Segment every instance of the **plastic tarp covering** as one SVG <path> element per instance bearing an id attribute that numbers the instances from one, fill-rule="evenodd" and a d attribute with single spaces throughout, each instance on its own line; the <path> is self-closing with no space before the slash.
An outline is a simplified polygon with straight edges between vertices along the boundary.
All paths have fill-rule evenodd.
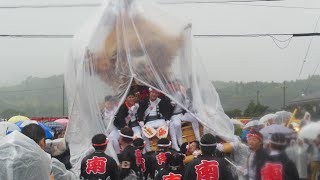
<path id="1" fill-rule="evenodd" d="M 78 157 L 90 147 L 92 137 L 98 133 L 109 133 L 113 127 L 112 121 L 114 114 L 104 118 L 101 112 L 103 108 L 104 97 L 111 96 L 118 102 L 113 104 L 116 113 L 119 106 L 123 103 L 132 83 L 149 86 L 158 90 L 170 98 L 183 108 L 192 113 L 207 130 L 216 134 L 228 141 L 234 138 L 234 128 L 229 118 L 224 112 L 220 102 L 219 97 L 202 64 L 199 56 L 193 51 L 191 33 L 192 25 L 177 19 L 160 10 L 150 2 L 143 0 L 109 0 L 98 10 L 95 16 L 87 22 L 75 36 L 73 41 L 72 48 L 65 75 L 65 85 L 67 92 L 70 122 L 65 136 L 70 146 L 72 158 Z"/>
<path id="2" fill-rule="evenodd" d="M 52 165 L 52 173 L 54 177 L 54 180 L 74 180 L 79 179 L 79 175 L 76 174 L 78 173 L 71 170 L 67 170 L 65 167 L 65 165 L 55 158 L 53 158 L 51 159 Z"/>
<path id="3" fill-rule="evenodd" d="M 0 139 L 0 179 L 7 180 L 48 180 L 51 172 L 51 161 L 49 155 L 42 150 L 34 141 L 17 131 L 15 131 L 10 134 Z"/>

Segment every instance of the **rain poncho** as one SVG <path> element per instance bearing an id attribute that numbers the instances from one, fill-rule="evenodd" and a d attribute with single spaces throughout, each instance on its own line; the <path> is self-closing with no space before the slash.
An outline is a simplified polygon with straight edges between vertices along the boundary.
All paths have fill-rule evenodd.
<path id="1" fill-rule="evenodd" d="M 88 23 L 75 35 L 69 60 L 65 75 L 65 84 L 67 92 L 70 122 L 66 134 L 66 139 L 69 143 L 72 157 L 74 163 L 78 162 L 89 147 L 91 138 L 98 133 L 110 133 L 113 127 L 113 115 L 103 119 L 103 106 L 105 97 L 110 96 L 117 101 L 113 106 L 117 109 L 123 103 L 132 83 L 149 86 L 158 90 L 170 98 L 178 105 L 196 117 L 205 128 L 206 132 L 212 132 L 220 136 L 227 141 L 234 139 L 234 128 L 228 117 L 224 112 L 217 93 L 213 85 L 209 79 L 199 57 L 193 52 L 191 36 L 191 29 L 192 25 L 176 19 L 161 11 L 147 1 L 141 0 L 108 0 Z M 179 92 L 191 101 L 183 101 L 172 97 Z"/>
<path id="2" fill-rule="evenodd" d="M 51 163 L 50 156 L 41 149 L 34 141 L 17 131 L 15 131 L 10 134 L 4 137 L 0 141 L 0 179 L 7 180 L 48 180 L 51 172 Z"/>
<path id="3" fill-rule="evenodd" d="M 308 177 L 308 173 L 307 169 L 310 162 L 310 158 L 307 152 L 307 150 L 308 146 L 305 144 L 297 145 L 299 144 L 293 144 L 285 150 L 288 156 L 295 164 L 299 174 L 300 179 L 301 178 L 306 178 Z"/>

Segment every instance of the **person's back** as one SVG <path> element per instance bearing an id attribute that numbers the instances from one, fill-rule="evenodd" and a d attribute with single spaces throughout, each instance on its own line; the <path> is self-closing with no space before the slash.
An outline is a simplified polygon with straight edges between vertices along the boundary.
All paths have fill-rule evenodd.
<path id="1" fill-rule="evenodd" d="M 166 154 L 167 159 L 166 160 L 167 167 L 163 169 L 161 169 L 155 178 L 155 180 L 171 179 L 178 180 L 182 179 L 182 176 L 184 172 L 184 164 L 183 166 L 184 155 L 179 153 L 175 153 L 177 154 Z"/>
<path id="2" fill-rule="evenodd" d="M 111 157 L 102 152 L 96 151 L 95 152 L 87 156 L 82 160 L 81 165 L 81 178 L 87 179 L 90 180 L 96 180 L 100 179 L 102 180 L 106 180 L 109 178 L 113 179 L 117 179 L 117 165 L 114 159 Z"/>
<path id="3" fill-rule="evenodd" d="M 158 141 L 158 146 L 159 150 L 154 154 L 154 158 L 153 158 L 155 166 L 154 168 L 155 172 L 155 175 L 157 175 L 157 174 L 161 169 L 166 168 L 166 154 L 174 154 L 178 152 L 170 148 L 172 142 L 165 138 L 163 138 Z"/>
<path id="4" fill-rule="evenodd" d="M 222 159 L 217 157 L 213 156 L 216 146 L 216 138 L 211 134 L 206 134 L 201 138 L 200 145 L 203 154 L 189 163 L 186 168 L 183 176 L 183 180 L 190 180 L 201 179 L 208 180 L 212 179 L 221 180 L 229 180 L 233 179 L 232 175 L 225 163 Z"/>
<path id="5" fill-rule="evenodd" d="M 296 167 L 293 161 L 289 159 L 285 152 L 284 152 L 286 145 L 286 140 L 284 134 L 278 133 L 276 133 L 271 136 L 270 145 L 271 151 L 268 160 L 265 164 L 261 169 L 261 179 L 279 178 L 285 180 L 299 180 L 299 175 Z"/>
<path id="6" fill-rule="evenodd" d="M 116 163 L 114 159 L 104 153 L 106 149 L 108 141 L 105 135 L 103 134 L 96 134 L 92 139 L 92 145 L 95 149 L 95 151 L 84 158 L 81 163 L 81 171 L 80 178 L 88 180 L 98 180 L 117 179 L 118 177 L 118 168 Z"/>

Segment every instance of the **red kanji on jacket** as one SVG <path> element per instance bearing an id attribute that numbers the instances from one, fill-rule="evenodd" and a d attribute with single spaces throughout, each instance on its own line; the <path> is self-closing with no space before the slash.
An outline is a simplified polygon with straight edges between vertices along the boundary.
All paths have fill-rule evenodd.
<path id="1" fill-rule="evenodd" d="M 142 154 L 140 149 L 136 149 L 135 152 L 136 161 L 136 165 L 139 166 L 142 164 Z"/>
<path id="2" fill-rule="evenodd" d="M 86 173 L 89 174 L 92 172 L 94 174 L 104 174 L 106 171 L 106 165 L 107 159 L 104 157 L 99 157 L 95 156 L 91 159 L 88 159 L 87 162 Z"/>
<path id="3" fill-rule="evenodd" d="M 158 165 L 163 165 L 161 164 L 166 163 L 166 154 L 169 153 L 170 155 L 170 152 L 161 152 L 163 153 L 159 153 L 156 157 Z"/>
<path id="4" fill-rule="evenodd" d="M 201 160 L 201 163 L 195 166 L 197 176 L 197 180 L 218 180 L 219 178 L 219 163 L 217 161 L 213 160 Z"/>
<path id="5" fill-rule="evenodd" d="M 283 168 L 282 164 L 278 163 L 266 163 L 266 164 L 261 170 L 261 179 L 264 180 L 282 180 L 283 174 L 282 176 Z"/>
<path id="6" fill-rule="evenodd" d="M 141 166 L 141 171 L 144 172 L 145 172 L 146 168 L 145 167 L 145 160 L 142 156 L 141 150 L 139 149 L 137 149 L 135 150 L 136 164 L 138 167 Z"/>
<path id="7" fill-rule="evenodd" d="M 163 180 L 181 180 L 182 175 L 179 174 L 169 173 L 169 175 L 165 175 L 163 176 Z"/>

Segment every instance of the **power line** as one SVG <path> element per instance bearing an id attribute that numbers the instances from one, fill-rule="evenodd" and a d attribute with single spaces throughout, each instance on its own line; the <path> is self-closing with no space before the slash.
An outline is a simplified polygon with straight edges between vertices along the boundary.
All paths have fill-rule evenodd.
<path id="1" fill-rule="evenodd" d="M 218 2 L 210 1 L 199 1 L 201 2 L 193 1 L 172 2 L 156 2 L 159 4 L 169 5 L 190 4 L 224 4 L 238 6 L 243 6 L 262 7 L 276 8 L 295 9 L 316 10 L 320 10 L 320 7 L 310 7 L 290 6 L 271 5 L 261 4 L 248 4 L 248 2 L 268 2 L 283 1 L 281 0 L 249 0 L 237 1 L 232 0 L 228 1 L 222 1 Z M 13 9 L 30 8 L 34 8 L 38 9 L 45 8 L 67 8 L 88 7 L 97 7 L 101 5 L 100 3 L 88 3 L 86 4 L 63 4 L 43 5 L 27 5 L 7 6 L 0 6 L 0 9 Z"/>
<path id="2" fill-rule="evenodd" d="M 36 9 L 45 8 L 62 8 L 85 7 L 96 7 L 102 5 L 99 3 L 88 3 L 86 4 L 60 4 L 44 5 L 26 5 L 10 6 L 0 6 L 0 9 L 13 9 L 30 8 L 38 8 Z"/>
<path id="3" fill-rule="evenodd" d="M 188 1 L 159 1 L 156 3 L 161 4 L 200 4 L 217 3 L 231 3 L 240 2 L 238 3 L 247 2 L 263 2 L 280 1 L 285 1 L 283 0 L 233 0 L 217 1 L 207 0 L 199 1 L 195 1 L 189 0 L 191 1 L 186 0 Z"/>
<path id="4" fill-rule="evenodd" d="M 270 36 L 268 37 L 277 36 L 286 36 L 299 37 L 316 36 L 320 36 L 320 33 L 271 33 L 269 34 L 198 34 L 192 35 L 196 38 L 227 38 L 244 37 L 263 37 Z"/>
<path id="5" fill-rule="evenodd" d="M 292 37 L 301 37 L 316 36 L 320 36 L 320 33 L 271 33 L 267 34 L 197 34 L 193 35 L 193 37 L 198 38 L 227 38 L 246 37 L 270 37 L 280 42 L 285 42 L 290 41 Z M 75 35 L 67 34 L 0 34 L 0 37 L 9 38 L 73 38 L 74 36 Z M 280 40 L 275 38 L 274 36 L 289 36 L 291 37 L 286 40 Z"/>
<path id="6" fill-rule="evenodd" d="M 263 2 L 263 0 L 259 1 L 255 0 L 250 0 L 246 1 L 240 1 L 242 2 L 236 1 L 226 1 L 222 2 L 206 1 L 199 2 L 195 1 L 191 1 L 173 2 L 159 2 L 159 4 L 169 4 L 167 5 L 174 4 L 172 5 L 177 4 L 225 4 L 239 6 L 244 6 L 261 7 L 278 8 L 293 9 L 297 9 L 314 10 L 319 10 L 320 8 L 320 7 L 309 7 L 291 6 L 271 5 L 261 4 L 255 4 L 241 3 L 244 2 Z M 269 0 L 264 1 L 265 2 Z"/>
<path id="7" fill-rule="evenodd" d="M 309 42 L 309 44 L 307 48 L 306 54 L 305 54 L 301 68 L 297 79 L 300 77 L 305 63 L 307 60 L 307 56 L 308 56 L 312 41 L 313 41 L 314 36 L 312 36 Z M 320 18 L 320 15 L 317 20 L 316 24 L 314 28 L 314 32 L 316 32 L 317 28 Z"/>
<path id="8" fill-rule="evenodd" d="M 61 34 L 60 35 L 56 34 L 0 34 L 0 37 L 9 38 L 73 38 L 74 35 L 70 35 L 66 34 L 65 35 Z"/>

